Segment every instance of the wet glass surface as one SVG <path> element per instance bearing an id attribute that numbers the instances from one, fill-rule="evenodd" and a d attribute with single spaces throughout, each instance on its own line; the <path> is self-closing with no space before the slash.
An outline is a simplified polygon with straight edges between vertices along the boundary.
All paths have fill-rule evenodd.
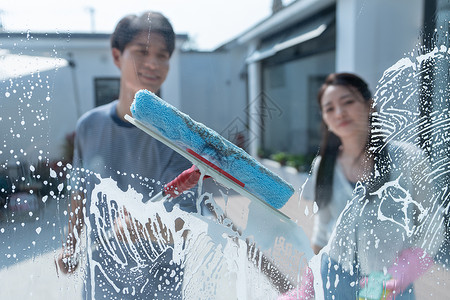
<path id="1" fill-rule="evenodd" d="M 142 201 L 158 193 L 162 187 L 160 180 L 125 172 L 119 174 L 131 185 L 119 187 L 116 181 L 72 165 L 73 131 L 81 108 L 72 91 L 57 89 L 63 82 L 72 79 L 70 59 L 59 56 L 66 49 L 55 47 L 50 54 L 32 50 L 37 38 L 30 33 L 25 33 L 20 40 L 0 50 L 0 256 L 1 298 L 61 298 L 81 299 L 86 289 L 94 296 L 96 289 L 108 290 L 137 299 L 153 297 L 167 299 L 182 296 L 187 299 L 276 299 L 281 293 L 300 287 L 306 264 L 312 268 L 317 284 L 316 294 L 319 299 L 331 287 L 348 285 L 351 289 L 360 284 L 339 274 L 340 268 L 349 273 L 369 274 L 381 265 L 391 265 L 403 248 L 422 248 L 433 258 L 435 263 L 415 284 L 416 299 L 423 299 L 444 296 L 449 284 L 448 220 L 449 200 L 450 141 L 449 80 L 450 51 L 448 43 L 448 22 L 437 29 L 432 38 L 433 47 L 417 46 L 385 70 L 375 89 L 376 122 L 373 137 L 382 141 L 372 150 L 389 153 L 384 168 L 377 171 L 374 181 L 383 182 L 369 190 L 364 185 L 357 185 L 354 194 L 343 211 L 329 243 L 322 253 L 313 257 L 308 240 L 312 230 L 312 217 L 317 211 L 315 204 L 299 202 L 298 190 L 307 177 L 306 173 L 287 174 L 276 166 L 272 169 L 296 187 L 295 197 L 281 211 L 296 223 L 286 222 L 286 218 L 209 179 L 181 198 L 195 200 L 197 211 L 185 212 L 177 205 Z M 86 191 L 92 199 L 84 213 L 86 225 L 75 250 L 79 266 L 73 275 L 63 275 L 54 262 L 67 241 L 68 220 L 75 214 L 71 196 Z M 318 278 L 324 265 L 328 268 L 327 282 Z M 118 225 L 131 223 L 125 231 L 117 230 Z M 70 44 L 70 34 L 58 37 Z"/>

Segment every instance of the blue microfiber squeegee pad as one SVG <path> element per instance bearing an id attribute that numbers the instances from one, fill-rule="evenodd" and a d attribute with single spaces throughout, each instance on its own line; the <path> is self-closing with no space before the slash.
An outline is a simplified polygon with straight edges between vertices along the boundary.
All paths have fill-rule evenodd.
<path id="1" fill-rule="evenodd" d="M 161 135 L 185 149 L 191 149 L 201 156 L 219 167 L 241 182 L 245 184 L 245 189 L 274 208 L 279 209 L 287 202 L 294 192 L 294 188 L 285 181 L 262 165 L 250 155 L 211 129 L 202 124 L 191 119 L 188 115 L 183 113 L 151 92 L 146 90 L 141 90 L 136 93 L 135 98 L 131 106 L 131 112 L 134 118 L 143 123 L 151 126 L 158 130 Z"/>

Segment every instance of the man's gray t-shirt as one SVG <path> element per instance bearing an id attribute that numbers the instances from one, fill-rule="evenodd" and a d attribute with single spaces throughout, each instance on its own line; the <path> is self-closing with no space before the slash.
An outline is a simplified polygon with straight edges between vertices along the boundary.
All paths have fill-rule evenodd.
<path id="1" fill-rule="evenodd" d="M 115 211 L 111 210 L 111 205 L 108 199 L 91 199 L 90 192 L 99 181 L 98 174 L 102 178 L 112 178 L 120 189 L 125 192 L 131 187 L 144 196 L 143 200 L 147 200 L 161 190 L 164 184 L 169 182 L 193 164 L 174 151 L 129 123 L 119 118 L 116 111 L 118 100 L 96 108 L 83 115 L 77 123 L 75 139 L 74 162 L 74 170 L 84 170 L 78 172 L 78 176 L 83 177 L 84 185 L 86 189 L 86 214 L 90 223 L 89 234 L 93 242 L 99 238 L 99 232 L 104 231 L 95 228 L 99 217 L 89 210 L 93 202 L 99 207 L 95 210 L 102 213 L 100 218 L 104 227 L 112 228 Z M 90 259 L 86 281 L 86 296 L 89 300 L 94 289 L 96 298 L 127 298 L 123 291 L 140 290 L 138 294 L 129 295 L 133 299 L 144 299 L 149 297 L 166 298 L 177 298 L 180 294 L 180 280 L 169 283 L 162 288 L 157 278 L 161 278 L 167 274 L 169 269 L 173 269 L 177 273 L 182 272 L 181 268 L 170 262 L 171 252 L 166 250 L 157 261 L 146 264 L 146 268 L 140 268 L 132 263 L 133 259 L 127 251 L 117 251 L 124 261 L 132 262 L 125 268 L 117 268 L 115 261 L 109 258 L 107 254 L 111 249 L 126 249 L 124 245 L 117 241 L 113 241 L 114 246 L 110 249 L 91 249 Z M 182 210 L 191 212 L 196 210 L 195 197 L 183 195 L 165 205 L 168 212 L 177 203 Z M 154 248 L 148 243 L 134 244 L 137 252 L 148 253 L 148 248 Z M 93 290 L 91 284 L 95 285 Z"/>
<path id="2" fill-rule="evenodd" d="M 133 176 L 140 176 L 159 181 L 162 185 L 172 180 L 183 171 L 192 165 L 188 160 L 133 125 L 119 118 L 116 111 L 118 100 L 96 108 L 81 117 L 77 125 L 75 140 L 74 167 L 81 167 L 105 177 L 110 177 L 115 180 L 121 189 L 126 190 L 129 183 L 129 178 Z M 139 192 L 147 190 L 138 186 L 134 187 Z M 161 186 L 155 185 L 154 189 L 160 189 Z"/>

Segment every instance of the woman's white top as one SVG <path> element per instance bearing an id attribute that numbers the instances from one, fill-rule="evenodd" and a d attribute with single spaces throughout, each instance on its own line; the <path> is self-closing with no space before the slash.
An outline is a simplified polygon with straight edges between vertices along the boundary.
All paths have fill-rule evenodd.
<path id="1" fill-rule="evenodd" d="M 321 247 L 323 247 L 327 244 L 337 220 L 339 216 L 345 207 L 348 201 L 352 200 L 353 186 L 346 178 L 339 163 L 336 162 L 334 170 L 332 189 L 332 198 L 329 204 L 318 211 L 314 218 L 314 224 L 312 238 L 312 243 Z M 312 172 L 311 176 L 305 184 L 302 191 L 302 197 L 309 201 L 314 201 L 315 197 L 315 188 L 318 169 L 321 160 L 321 156 L 318 156 L 313 163 Z"/>
<path id="2" fill-rule="evenodd" d="M 391 142 L 387 148 L 388 154 L 392 161 L 390 175 L 376 190 L 371 192 L 366 196 L 364 185 L 357 183 L 354 191 L 350 182 L 346 179 L 338 162 L 336 162 L 332 186 L 333 192 L 330 204 L 320 209 L 315 217 L 315 224 L 313 233 L 312 242 L 320 246 L 326 246 L 324 250 L 328 252 L 331 258 L 340 263 L 348 271 L 352 272 L 355 261 L 359 263 L 361 274 L 368 274 L 374 271 L 380 271 L 391 266 L 402 250 L 411 247 L 420 247 L 433 256 L 442 242 L 443 223 L 442 212 L 439 207 L 440 191 L 435 190 L 428 160 L 420 149 L 410 144 L 401 142 Z M 302 194 L 303 199 L 314 200 L 315 184 L 320 157 L 313 164 L 311 179 L 305 184 Z M 380 177 L 379 170 L 375 170 L 376 178 Z"/>

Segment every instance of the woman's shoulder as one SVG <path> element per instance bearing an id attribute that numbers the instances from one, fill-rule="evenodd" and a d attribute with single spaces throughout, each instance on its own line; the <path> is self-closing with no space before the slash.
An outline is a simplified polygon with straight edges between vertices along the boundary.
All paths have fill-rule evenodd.
<path id="1" fill-rule="evenodd" d="M 430 162 L 429 157 L 424 149 L 414 144 L 409 142 L 399 141 L 395 141 L 388 144 L 388 154 L 391 160 L 393 169 L 398 173 L 410 174 L 410 177 L 413 173 L 416 174 L 424 174 L 430 171 Z"/>
<path id="2" fill-rule="evenodd" d="M 322 156 L 318 155 L 313 159 L 311 166 L 311 170 L 310 173 L 317 173 L 317 171 L 319 167 L 320 163 L 322 159 Z"/>
<path id="3" fill-rule="evenodd" d="M 387 147 L 389 155 L 396 157 L 407 158 L 411 159 L 416 158 L 424 158 L 426 155 L 425 151 L 420 147 L 410 142 L 404 141 L 392 141 L 388 143 Z"/>

